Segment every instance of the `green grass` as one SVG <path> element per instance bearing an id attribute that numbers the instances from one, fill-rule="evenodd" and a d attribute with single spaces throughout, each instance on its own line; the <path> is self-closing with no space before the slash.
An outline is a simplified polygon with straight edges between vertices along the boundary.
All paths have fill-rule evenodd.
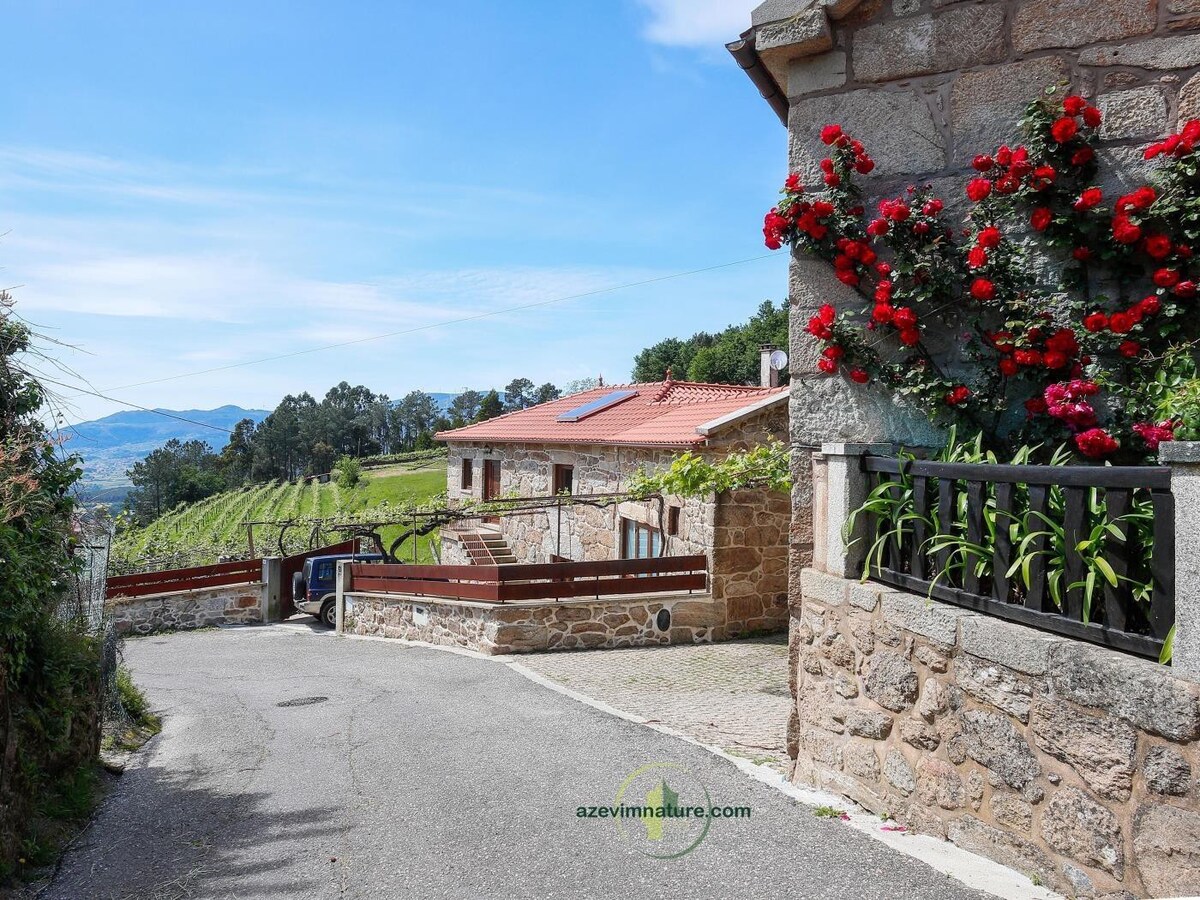
<path id="1" fill-rule="evenodd" d="M 200 502 L 176 508 L 144 527 L 120 532 L 114 541 L 113 558 L 117 566 L 147 558 L 167 557 L 176 554 L 188 557 L 181 565 L 196 565 L 215 561 L 219 555 L 246 556 L 248 549 L 245 522 L 313 518 L 331 518 L 378 509 L 380 518 L 396 515 L 396 510 L 430 501 L 446 490 L 446 467 L 442 461 L 406 466 L 397 465 L 365 472 L 361 483 L 348 491 L 333 483 L 269 483 L 221 493 Z M 260 555 L 278 552 L 278 529 L 258 525 L 255 529 L 256 552 Z M 287 552 L 307 549 L 311 529 L 302 527 L 290 529 L 285 538 Z M 432 562 L 431 536 L 418 541 L 417 561 Z M 405 530 L 404 526 L 391 526 L 382 530 L 385 546 Z M 341 537 L 335 532 L 323 532 L 321 538 L 332 543 Z M 411 546 L 406 543 L 401 555 L 411 560 Z"/>

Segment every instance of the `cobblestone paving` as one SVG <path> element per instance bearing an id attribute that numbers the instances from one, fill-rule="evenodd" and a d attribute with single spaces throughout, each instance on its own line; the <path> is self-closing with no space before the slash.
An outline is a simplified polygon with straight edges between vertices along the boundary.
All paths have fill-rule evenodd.
<path id="1" fill-rule="evenodd" d="M 514 659 L 536 672 L 582 694 L 633 714 L 672 727 L 706 744 L 717 745 L 729 752 L 787 771 L 786 728 L 789 711 L 786 634 L 764 638 L 712 644 L 526 654 Z"/>

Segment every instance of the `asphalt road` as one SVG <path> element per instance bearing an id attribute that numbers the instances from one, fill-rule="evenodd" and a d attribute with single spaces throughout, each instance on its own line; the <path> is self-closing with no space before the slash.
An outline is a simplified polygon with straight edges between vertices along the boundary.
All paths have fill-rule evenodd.
<path id="1" fill-rule="evenodd" d="M 698 747 L 602 713 L 529 681 L 501 664 L 392 643 L 344 639 L 277 626 L 153 637 L 127 641 L 125 658 L 166 724 L 107 797 L 94 824 L 68 854 L 45 898 L 179 898 L 626 897 L 853 898 L 983 898 L 975 891 L 791 800 Z M 610 803 L 629 773 L 652 762 L 673 762 L 706 786 L 714 803 L 750 806 L 750 820 L 717 820 L 695 850 L 671 861 L 647 857 L 608 820 L 580 819 L 577 807 Z M 278 705 L 315 695 L 329 699 L 310 705 Z"/>

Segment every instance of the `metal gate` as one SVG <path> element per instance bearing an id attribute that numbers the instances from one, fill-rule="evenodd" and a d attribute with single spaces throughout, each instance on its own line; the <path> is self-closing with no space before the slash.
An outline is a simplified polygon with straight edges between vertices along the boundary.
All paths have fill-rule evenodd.
<path id="1" fill-rule="evenodd" d="M 285 619 L 298 612 L 293 604 L 292 589 L 292 584 L 294 573 L 302 571 L 305 560 L 311 557 L 338 554 L 351 554 L 357 552 L 357 540 L 348 540 L 336 544 L 313 550 L 300 554 L 283 558 L 281 567 L 280 606 L 280 619 Z"/>

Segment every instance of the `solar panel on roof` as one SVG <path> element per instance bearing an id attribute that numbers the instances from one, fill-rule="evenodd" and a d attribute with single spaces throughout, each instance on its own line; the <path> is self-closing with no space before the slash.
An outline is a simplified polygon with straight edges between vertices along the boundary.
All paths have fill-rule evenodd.
<path id="1" fill-rule="evenodd" d="M 636 390 L 621 390 L 612 392 L 589 402 L 560 414 L 556 417 L 556 421 L 570 423 L 577 422 L 587 417 L 624 401 L 639 394 Z"/>

